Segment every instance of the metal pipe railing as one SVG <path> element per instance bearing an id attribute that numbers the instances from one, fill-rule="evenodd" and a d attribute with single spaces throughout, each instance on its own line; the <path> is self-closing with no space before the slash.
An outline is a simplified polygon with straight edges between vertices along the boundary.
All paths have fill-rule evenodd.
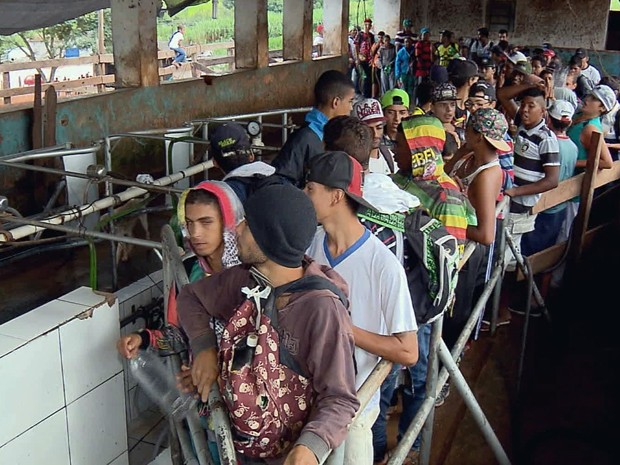
<path id="1" fill-rule="evenodd" d="M 88 237 L 126 243 L 139 246 L 155 249 L 162 249 L 161 243 L 128 236 L 119 236 L 107 233 L 78 228 L 73 228 L 65 226 L 48 223 L 27 218 L 22 218 L 14 216 L 6 217 L 10 222 L 37 227 L 41 229 L 49 229 L 85 238 Z M 0 234 L 4 234 L 2 231 Z"/>
<path id="2" fill-rule="evenodd" d="M 170 194 L 171 193 L 182 193 L 183 189 L 173 188 L 175 187 L 158 186 L 150 184 L 140 183 L 136 181 L 124 180 L 107 176 L 93 176 L 86 174 L 41 166 L 10 162 L 0 161 L 0 166 L 4 166 L 23 169 L 26 170 L 79 178 L 100 182 L 109 182 L 113 184 L 129 187 L 138 187 L 150 191 Z"/>
<path id="3" fill-rule="evenodd" d="M 71 155 L 84 153 L 84 149 L 72 149 L 70 142 L 65 144 L 59 145 L 35 149 L 30 150 L 6 155 L 0 156 L 0 160 L 4 160 L 6 161 L 14 159 L 18 159 L 24 157 L 29 157 L 33 155 L 37 155 L 43 153 L 47 154 L 50 153 L 55 153 L 67 151 L 77 150 L 77 153 L 68 153 L 68 155 Z"/>
<path id="4" fill-rule="evenodd" d="M 145 188 L 132 187 L 124 191 L 96 201 L 88 205 L 66 210 L 52 217 L 45 218 L 42 222 L 47 225 L 58 225 L 107 208 L 116 206 L 126 201 L 147 193 Z M 179 172 L 155 180 L 152 185 L 159 186 L 165 186 L 176 182 L 187 177 L 200 173 L 213 167 L 213 161 L 199 163 Z M 7 231 L 0 231 L 0 243 L 19 239 L 33 234 L 42 229 L 40 226 L 26 225 Z"/>

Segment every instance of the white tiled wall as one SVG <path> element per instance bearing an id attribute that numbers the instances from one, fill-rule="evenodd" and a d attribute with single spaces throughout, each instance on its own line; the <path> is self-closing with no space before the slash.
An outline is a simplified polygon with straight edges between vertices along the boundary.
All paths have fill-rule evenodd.
<path id="1" fill-rule="evenodd" d="M 66 465 L 70 463 L 66 422 L 66 411 L 62 409 L 43 421 L 37 424 L 4 446 L 0 448 L 0 464 L 15 465 L 32 465 L 36 464 L 55 465 Z"/>
<path id="2" fill-rule="evenodd" d="M 0 464 L 93 465 L 127 465 L 127 434 L 125 416 L 125 385 L 121 362 L 114 348 L 119 335 L 119 305 L 113 296 L 96 294 L 86 287 L 82 287 L 0 326 L 0 447 Z"/>
<path id="3" fill-rule="evenodd" d="M 55 330 L 30 342 L 25 341 L 23 346 L 0 358 L 0 445 L 7 443 L 25 431 L 63 408 L 65 404 L 64 398 L 58 330 Z"/>
<path id="4" fill-rule="evenodd" d="M 124 383 L 120 373 L 86 394 L 67 407 L 67 421 L 69 436 L 69 445 L 71 452 L 71 465 L 107 465 L 127 449 L 127 435 L 124 404 L 116 400 L 124 398 Z"/>

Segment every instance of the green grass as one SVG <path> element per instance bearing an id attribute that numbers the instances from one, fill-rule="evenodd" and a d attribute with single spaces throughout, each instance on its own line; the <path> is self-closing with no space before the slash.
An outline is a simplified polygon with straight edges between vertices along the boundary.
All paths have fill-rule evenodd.
<path id="1" fill-rule="evenodd" d="M 202 44 L 232 41 L 234 34 L 234 15 L 233 10 L 226 9 L 220 1 L 218 8 L 218 19 L 211 19 L 212 3 L 203 4 L 187 8 L 171 18 L 167 15 L 162 19 L 158 19 L 158 41 L 167 42 L 172 34 L 176 29 L 177 25 L 181 23 L 186 25 L 186 43 L 198 43 Z M 365 16 L 373 17 L 374 5 L 374 0 L 350 0 L 350 7 L 349 28 L 356 24 L 362 25 Z M 269 50 L 277 50 L 282 48 L 282 13 L 268 11 Z M 314 8 L 313 13 L 313 21 L 314 29 L 323 19 L 323 8 Z"/>

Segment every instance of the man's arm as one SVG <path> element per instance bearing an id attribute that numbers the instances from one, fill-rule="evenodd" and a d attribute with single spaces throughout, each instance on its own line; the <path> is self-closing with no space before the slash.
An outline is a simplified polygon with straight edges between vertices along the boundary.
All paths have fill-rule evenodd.
<path id="1" fill-rule="evenodd" d="M 559 180 L 559 175 L 560 167 L 556 165 L 554 166 L 544 166 L 545 177 L 533 183 L 511 188 L 506 190 L 505 194 L 513 197 L 527 195 L 533 195 L 545 192 L 554 188 L 557 187 Z"/>
<path id="2" fill-rule="evenodd" d="M 214 276 L 208 277 L 184 286 L 179 294 L 177 305 L 180 323 L 190 339 L 190 345 L 194 358 L 191 369 L 192 381 L 203 401 L 206 401 L 212 383 L 217 379 L 218 373 L 216 342 L 216 336 L 210 324 L 212 317 L 228 320 L 235 310 L 244 300 L 241 288 L 246 285 L 250 284 L 249 272 L 241 267 L 235 267 L 224 271 Z"/>
<path id="3" fill-rule="evenodd" d="M 322 151 L 322 143 L 318 137 L 309 126 L 305 126 L 293 132 L 276 157 L 271 164 L 276 170 L 276 173 L 289 179 L 292 183 L 298 187 L 303 187 L 305 174 L 305 169 L 310 157 Z"/>
<path id="4" fill-rule="evenodd" d="M 357 346 L 369 352 L 380 356 L 393 362 L 408 365 L 416 364 L 418 357 L 418 348 L 416 331 L 417 325 L 406 276 L 402 266 L 392 253 L 386 250 L 386 256 L 380 274 L 376 277 L 376 281 L 380 295 L 381 308 L 373 311 L 380 311 L 386 323 L 388 335 L 381 335 L 356 327 L 352 328 Z"/>
<path id="5" fill-rule="evenodd" d="M 316 397 L 310 416 L 289 456 L 303 452 L 306 447 L 311 450 L 319 463 L 326 458 L 329 451 L 339 446 L 346 437 L 348 427 L 360 404 L 356 396 L 354 358 L 354 344 L 350 318 L 341 302 L 329 296 L 313 300 L 315 308 L 308 308 L 312 313 L 312 324 L 308 324 L 300 342 L 299 358 L 306 360 L 314 393 Z M 286 463 L 300 463 L 292 461 Z"/>
<path id="6" fill-rule="evenodd" d="M 538 76 L 532 74 L 525 77 L 523 84 L 500 87 L 497 91 L 497 98 L 510 118 L 514 120 L 518 110 L 518 106 L 514 100 L 521 93 L 529 88 L 540 87 L 544 90 L 544 81 Z"/>
<path id="7" fill-rule="evenodd" d="M 601 147 L 601 153 L 599 163 L 599 169 L 609 169 L 613 167 L 613 160 L 607 144 L 603 140 Z M 589 153 L 593 131 L 599 131 L 594 125 L 588 124 L 583 129 L 580 135 L 580 139 L 583 145 Z M 584 168 L 587 166 L 587 160 L 578 160 L 575 167 Z"/>
<path id="8" fill-rule="evenodd" d="M 354 326 L 353 331 L 356 345 L 361 348 L 371 353 L 393 362 L 408 366 L 414 365 L 418 359 L 418 352 L 417 335 L 416 331 L 412 331 L 390 335 L 379 335 Z"/>

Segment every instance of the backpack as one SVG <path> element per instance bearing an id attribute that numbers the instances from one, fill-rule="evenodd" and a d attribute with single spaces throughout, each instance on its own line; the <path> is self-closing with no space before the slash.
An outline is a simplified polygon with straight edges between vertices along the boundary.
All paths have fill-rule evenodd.
<path id="1" fill-rule="evenodd" d="M 309 276 L 277 288 L 258 285 L 251 289 L 246 287 L 241 290 L 248 297 L 237 309 L 226 325 L 221 339 L 219 352 L 220 374 L 218 381 L 223 400 L 228 410 L 235 449 L 245 456 L 258 459 L 275 457 L 286 451 L 297 439 L 308 417 L 314 398 L 310 379 L 300 368 L 280 340 L 278 329 L 278 312 L 275 305 L 276 298 L 282 294 L 314 289 L 329 289 L 348 307 L 347 299 L 332 282 L 317 276 Z"/>
<path id="2" fill-rule="evenodd" d="M 407 214 L 400 213 L 389 215 L 379 213 L 369 209 L 361 210 L 359 215 L 364 225 L 394 252 L 404 266 L 414 310 L 418 324 L 431 323 L 452 306 L 458 279 L 459 252 L 457 239 L 449 233 L 440 221 L 434 218 L 423 208 L 419 207 Z"/>

